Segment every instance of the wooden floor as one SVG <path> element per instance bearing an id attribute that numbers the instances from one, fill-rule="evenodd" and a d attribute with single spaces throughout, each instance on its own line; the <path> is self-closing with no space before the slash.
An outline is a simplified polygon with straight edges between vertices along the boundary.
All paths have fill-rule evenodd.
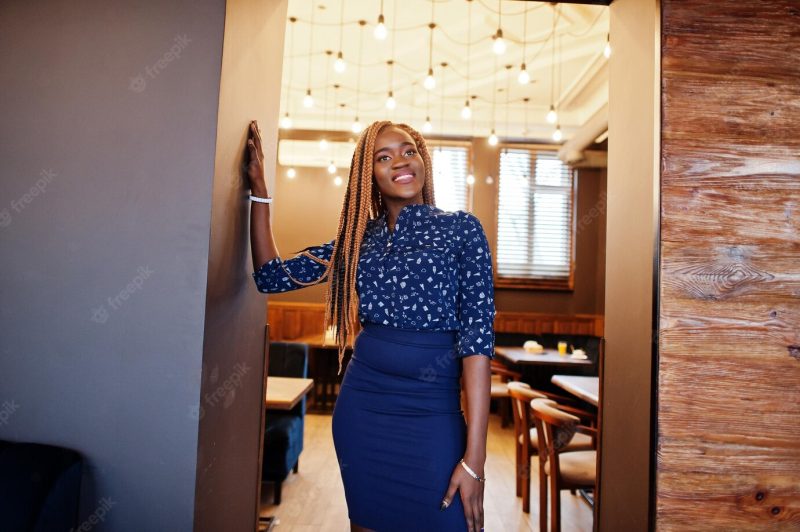
<path id="1" fill-rule="evenodd" d="M 283 484 L 282 501 L 279 506 L 272 505 L 273 483 L 262 483 L 262 495 L 261 516 L 272 515 L 279 517 L 279 525 L 275 527 L 275 532 L 349 532 L 346 502 L 331 435 L 331 415 L 307 414 L 305 420 L 305 440 L 297 475 L 292 472 Z M 535 456 L 532 461 L 532 469 L 536 475 L 532 478 L 531 514 L 525 514 L 522 510 L 521 499 L 515 496 L 513 426 L 502 430 L 498 415 L 491 414 L 489 424 L 485 472 L 487 479 L 484 503 L 486 532 L 513 531 L 538 531 L 538 469 Z M 562 531 L 590 532 L 592 528 L 592 511 L 583 500 L 566 491 L 561 494 L 562 514 Z"/>

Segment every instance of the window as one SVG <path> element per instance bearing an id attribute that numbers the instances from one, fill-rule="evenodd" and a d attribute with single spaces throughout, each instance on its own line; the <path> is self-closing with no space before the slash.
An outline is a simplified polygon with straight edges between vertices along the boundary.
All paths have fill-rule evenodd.
<path id="1" fill-rule="evenodd" d="M 496 267 L 496 286 L 572 290 L 574 182 L 572 170 L 559 159 L 556 153 L 527 148 L 505 148 L 501 150 L 498 203 Z"/>
<path id="2" fill-rule="evenodd" d="M 434 186 L 436 206 L 446 211 L 467 210 L 471 209 L 470 200 L 470 188 L 467 183 L 469 150 L 466 146 L 444 145 L 439 145 L 427 143 L 433 164 Z"/>

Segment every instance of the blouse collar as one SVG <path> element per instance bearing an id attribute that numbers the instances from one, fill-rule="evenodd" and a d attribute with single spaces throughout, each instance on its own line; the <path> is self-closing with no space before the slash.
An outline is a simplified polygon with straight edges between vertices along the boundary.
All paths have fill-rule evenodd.
<path id="1" fill-rule="evenodd" d="M 415 203 L 406 205 L 399 211 L 395 224 L 394 231 L 390 232 L 388 229 L 387 215 L 387 211 L 384 211 L 379 217 L 375 219 L 379 225 L 381 233 L 387 235 L 396 232 L 407 225 L 406 218 L 412 216 L 414 212 L 422 211 L 425 214 L 430 214 L 435 208 L 434 206 L 424 203 Z"/>

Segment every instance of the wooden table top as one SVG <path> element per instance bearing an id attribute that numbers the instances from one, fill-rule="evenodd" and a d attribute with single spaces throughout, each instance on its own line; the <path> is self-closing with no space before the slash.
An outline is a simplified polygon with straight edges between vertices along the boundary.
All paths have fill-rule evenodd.
<path id="1" fill-rule="evenodd" d="M 297 404 L 304 395 L 310 391 L 313 385 L 313 379 L 288 377 L 267 376 L 266 408 L 281 410 L 290 410 Z"/>
<path id="2" fill-rule="evenodd" d="M 512 363 L 517 364 L 565 366 L 573 367 L 574 366 L 588 366 L 592 365 L 592 361 L 588 359 L 582 359 L 572 358 L 571 355 L 559 355 L 557 350 L 553 349 L 545 349 L 540 353 L 530 353 L 526 351 L 521 347 L 503 346 L 495 346 L 495 353 Z"/>
<path id="3" fill-rule="evenodd" d="M 551 379 L 552 383 L 580 398 L 598 407 L 599 399 L 599 377 L 583 376 L 561 375 L 554 375 Z"/>

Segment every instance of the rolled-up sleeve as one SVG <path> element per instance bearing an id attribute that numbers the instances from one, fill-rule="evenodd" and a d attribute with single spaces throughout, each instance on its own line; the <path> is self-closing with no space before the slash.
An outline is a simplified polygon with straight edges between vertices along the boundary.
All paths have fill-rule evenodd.
<path id="1" fill-rule="evenodd" d="M 290 259 L 284 260 L 280 257 L 276 257 L 265 263 L 256 271 L 252 273 L 257 289 L 263 293 L 277 293 L 284 292 L 323 282 L 327 277 L 325 271 L 333 253 L 334 239 L 329 242 L 321 245 L 309 247 Z"/>
<path id="2" fill-rule="evenodd" d="M 480 221 L 472 213 L 464 212 L 460 235 L 462 243 L 458 266 L 458 279 L 459 283 L 458 304 L 459 329 L 457 335 L 456 354 L 460 357 L 482 354 L 494 359 L 494 325 L 495 311 L 492 258 L 488 242 Z"/>

